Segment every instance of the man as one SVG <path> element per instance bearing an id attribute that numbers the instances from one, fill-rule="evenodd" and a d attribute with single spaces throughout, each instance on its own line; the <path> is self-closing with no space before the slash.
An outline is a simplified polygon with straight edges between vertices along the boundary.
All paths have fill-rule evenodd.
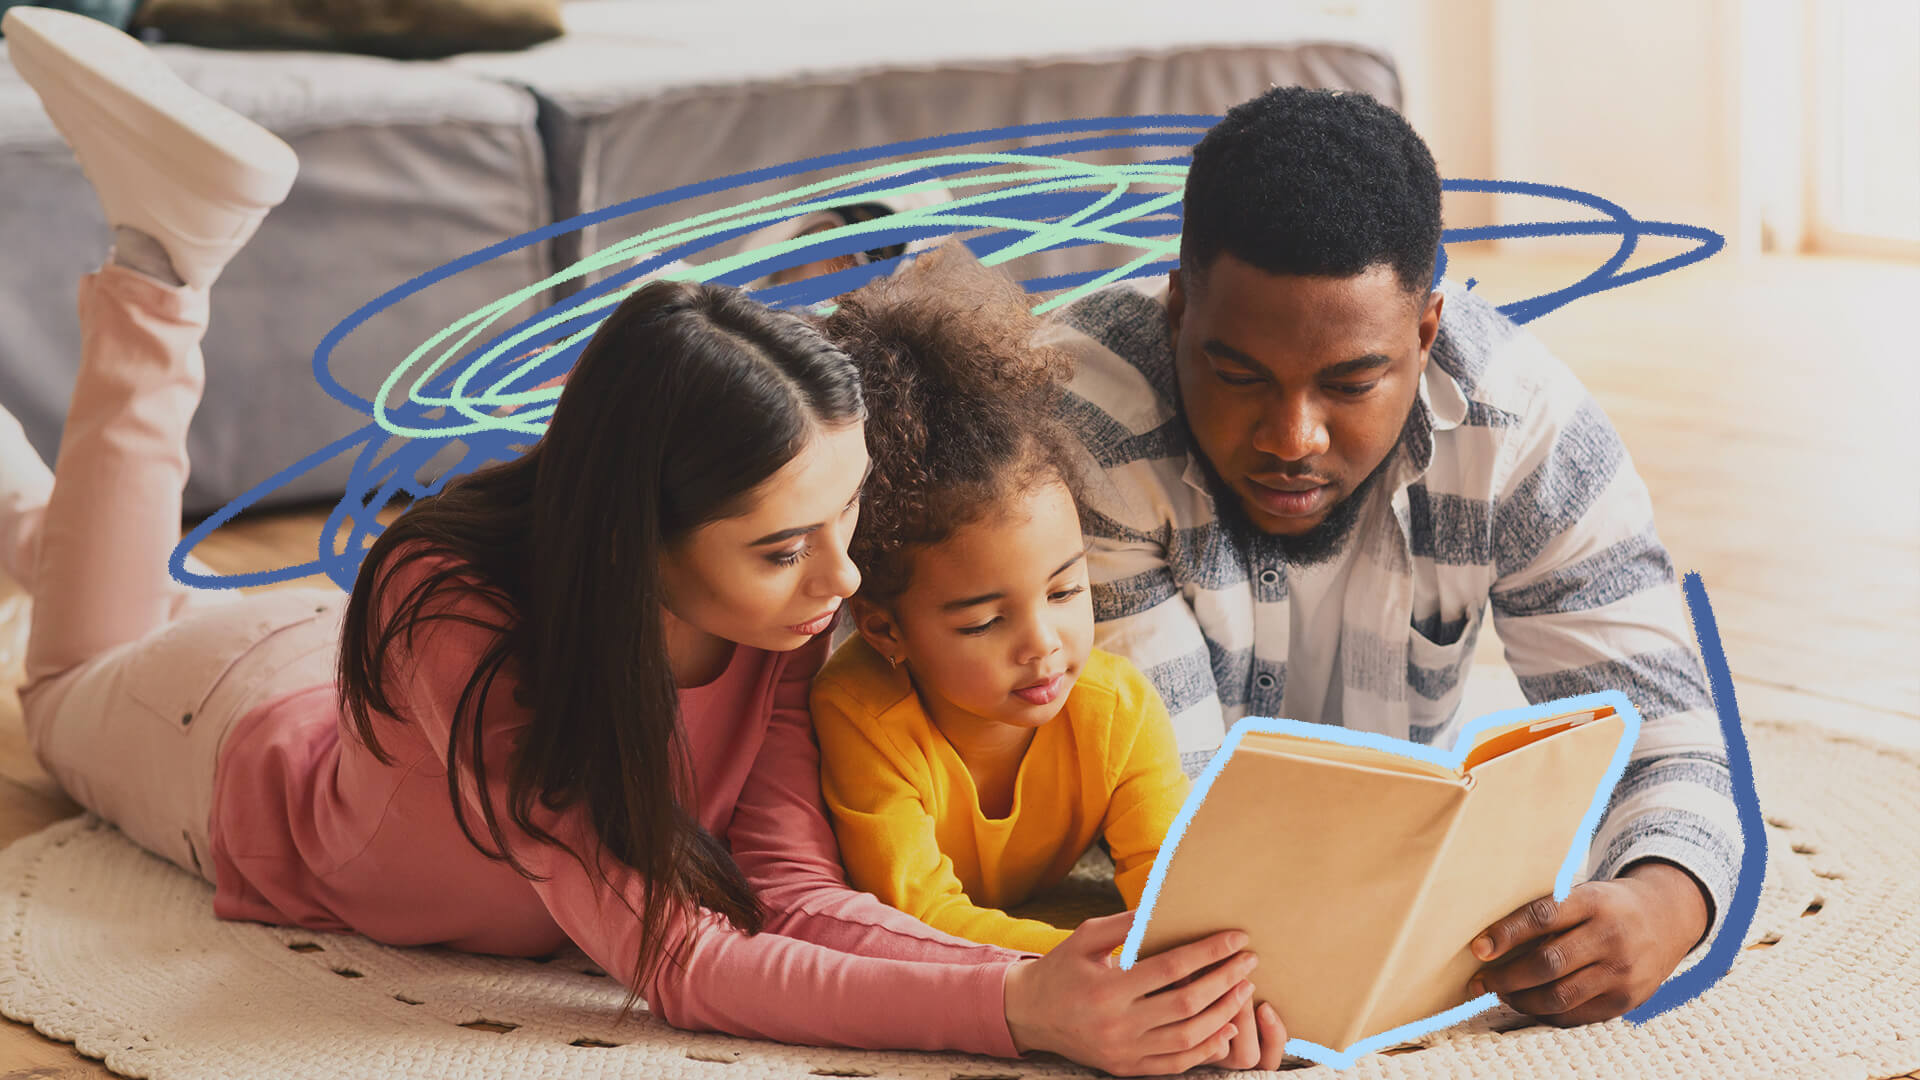
<path id="1" fill-rule="evenodd" d="M 1489 305 L 1461 289 L 1431 287 L 1441 228 L 1441 185 L 1428 149 L 1402 117 L 1364 95 L 1279 88 L 1234 109 L 1196 147 L 1186 187 L 1180 265 L 1157 291 L 1111 286 L 1066 308 L 1044 336 L 1079 363 L 1066 408 L 1091 459 L 1085 509 L 1100 647 L 1128 656 L 1155 681 L 1173 715 L 1186 768 L 1197 773 L 1241 716 L 1286 716 L 1448 747 L 1466 718 L 1456 714 L 1477 631 L 1489 609 L 1524 693 L 1535 703 L 1608 688 L 1623 691 L 1644 719 L 1638 742 L 1594 841 L 1590 880 L 1557 905 L 1547 896 L 1489 928 L 1474 991 L 1496 991 L 1511 1007 L 1563 1025 L 1613 1018 L 1641 1003 L 1718 924 L 1737 876 L 1741 845 L 1724 746 L 1688 630 L 1670 560 L 1654 532 L 1648 496 L 1611 424 L 1569 371 Z"/>

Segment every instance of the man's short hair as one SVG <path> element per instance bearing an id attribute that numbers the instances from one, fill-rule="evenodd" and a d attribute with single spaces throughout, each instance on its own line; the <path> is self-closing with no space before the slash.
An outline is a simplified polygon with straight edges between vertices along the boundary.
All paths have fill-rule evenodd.
<path id="1" fill-rule="evenodd" d="M 1185 187 L 1181 264 L 1187 275 L 1202 275 L 1222 251 L 1269 274 L 1351 277 L 1377 265 L 1390 265 L 1403 288 L 1424 297 L 1430 289 L 1441 230 L 1441 185 L 1429 148 L 1400 114 L 1362 93 L 1278 87 L 1232 109 L 1195 147 Z"/>

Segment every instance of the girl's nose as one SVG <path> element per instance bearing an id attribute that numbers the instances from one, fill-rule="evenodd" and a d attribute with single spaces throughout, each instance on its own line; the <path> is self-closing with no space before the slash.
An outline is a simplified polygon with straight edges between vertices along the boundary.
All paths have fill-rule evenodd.
<path id="1" fill-rule="evenodd" d="M 1035 621 L 1032 629 L 1023 641 L 1018 662 L 1022 664 L 1031 664 L 1043 660 L 1062 648 L 1062 638 L 1051 619 L 1042 618 Z"/>

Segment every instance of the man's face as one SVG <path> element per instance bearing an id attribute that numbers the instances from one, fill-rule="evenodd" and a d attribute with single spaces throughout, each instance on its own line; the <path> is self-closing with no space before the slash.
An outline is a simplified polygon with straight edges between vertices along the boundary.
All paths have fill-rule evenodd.
<path id="1" fill-rule="evenodd" d="M 1409 416 L 1440 320 L 1442 296 L 1409 294 L 1384 264 L 1347 278 L 1268 274 L 1224 253 L 1190 283 L 1174 270 L 1167 308 L 1185 417 L 1201 452 L 1257 529 L 1279 537 L 1305 538 L 1351 496 L 1392 451 Z"/>

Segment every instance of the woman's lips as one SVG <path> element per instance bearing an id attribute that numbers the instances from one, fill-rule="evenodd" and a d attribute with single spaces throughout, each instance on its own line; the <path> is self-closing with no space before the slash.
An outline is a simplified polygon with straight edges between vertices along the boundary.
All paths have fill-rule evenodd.
<path id="1" fill-rule="evenodd" d="M 1014 690 L 1014 694 L 1033 705 L 1045 705 L 1055 700 L 1064 690 L 1068 675 L 1064 672 L 1044 681 Z"/>
<path id="2" fill-rule="evenodd" d="M 1323 511 L 1330 500 L 1333 489 L 1330 484 L 1321 484 L 1301 489 L 1297 483 L 1292 484 L 1292 491 L 1273 486 L 1249 476 L 1250 494 L 1258 505 L 1272 515 L 1280 517 L 1307 517 Z"/>
<path id="3" fill-rule="evenodd" d="M 831 623 L 838 609 L 836 607 L 808 622 L 789 626 L 789 630 L 797 634 L 811 636 L 824 631 Z"/>

